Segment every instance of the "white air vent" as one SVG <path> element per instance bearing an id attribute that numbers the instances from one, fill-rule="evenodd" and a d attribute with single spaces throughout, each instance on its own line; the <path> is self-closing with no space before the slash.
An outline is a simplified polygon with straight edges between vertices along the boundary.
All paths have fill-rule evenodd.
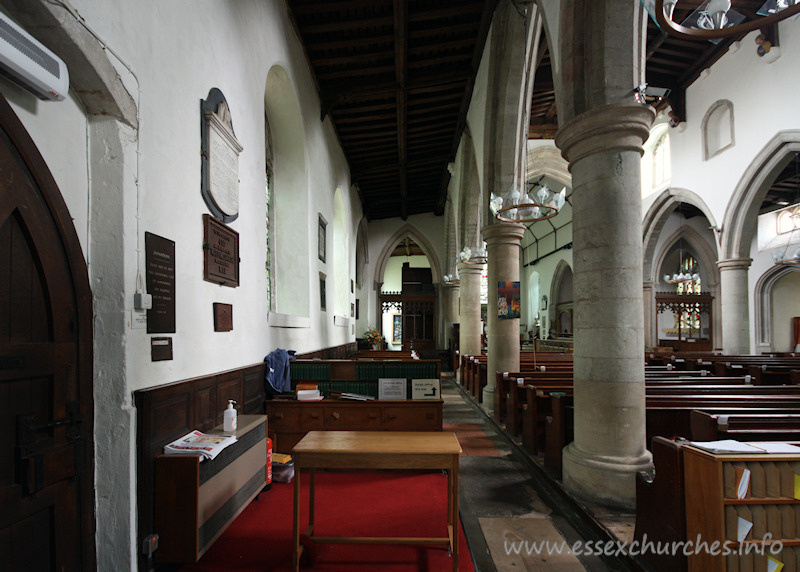
<path id="1" fill-rule="evenodd" d="M 62 101 L 68 92 L 69 84 L 68 70 L 64 62 L 5 15 L 0 12 L 0 73 L 42 100 Z"/>

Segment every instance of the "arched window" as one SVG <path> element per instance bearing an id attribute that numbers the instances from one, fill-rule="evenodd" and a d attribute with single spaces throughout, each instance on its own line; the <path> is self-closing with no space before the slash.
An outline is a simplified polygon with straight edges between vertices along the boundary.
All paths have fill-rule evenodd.
<path id="1" fill-rule="evenodd" d="M 677 284 L 676 291 L 679 294 L 700 294 L 702 291 L 702 283 L 700 278 L 698 265 L 693 257 L 687 256 L 681 265 L 680 273 L 691 275 L 692 279 Z M 680 314 L 675 316 L 676 322 L 675 327 L 680 331 L 685 333 L 687 337 L 699 337 L 701 325 L 701 314 L 699 308 L 686 309 Z M 680 325 L 676 324 L 678 319 L 680 319 Z"/>
<path id="2" fill-rule="evenodd" d="M 785 210 L 778 215 L 777 220 L 777 234 L 783 234 L 791 232 L 797 228 L 800 228 L 800 206 L 797 206 L 792 209 Z"/>
<path id="3" fill-rule="evenodd" d="M 298 100 L 291 80 L 287 72 L 279 66 L 273 66 L 267 76 L 264 101 L 265 115 L 268 119 L 269 146 L 266 162 L 272 156 L 273 165 L 266 164 L 269 173 L 269 232 L 269 256 L 271 311 L 277 315 L 306 317 L 310 314 L 312 291 L 311 267 L 307 260 L 307 253 L 313 252 L 311 245 L 310 221 L 317 218 L 309 207 L 308 178 L 306 169 L 304 128 Z"/>
<path id="4" fill-rule="evenodd" d="M 273 172 L 273 149 L 268 119 L 265 114 L 265 197 L 266 207 L 265 214 L 266 218 L 265 245 L 266 260 L 265 265 L 267 306 L 270 311 L 273 309 L 274 289 L 274 274 L 272 270 L 272 266 L 274 258 L 274 242 L 273 238 L 274 228 L 274 217 L 273 212 L 274 204 L 271 187 L 274 179 Z"/>
<path id="5" fill-rule="evenodd" d="M 669 132 L 666 130 L 653 147 L 652 168 L 652 183 L 653 189 L 668 181 L 671 177 L 671 158 Z"/>
<path id="6" fill-rule="evenodd" d="M 710 107 L 705 116 L 702 123 L 702 130 L 704 141 L 704 159 L 707 160 L 711 158 L 734 145 L 734 129 L 733 106 L 731 102 L 727 100 L 719 100 Z"/>

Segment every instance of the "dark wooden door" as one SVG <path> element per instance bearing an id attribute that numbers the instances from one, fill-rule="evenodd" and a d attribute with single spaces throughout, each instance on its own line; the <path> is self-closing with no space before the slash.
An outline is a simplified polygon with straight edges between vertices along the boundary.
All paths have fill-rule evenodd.
<path id="1" fill-rule="evenodd" d="M 6 101 L 0 101 L 0 267 L 0 556 L 0 570 L 86 570 L 94 568 L 92 442 L 91 349 L 91 308 L 85 264 L 72 223 L 63 220 L 67 210 L 47 168 Z"/>

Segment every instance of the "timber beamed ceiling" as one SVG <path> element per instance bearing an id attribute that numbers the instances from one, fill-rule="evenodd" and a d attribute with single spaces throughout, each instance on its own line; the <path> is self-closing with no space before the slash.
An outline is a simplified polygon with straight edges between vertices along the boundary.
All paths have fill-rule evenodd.
<path id="1" fill-rule="evenodd" d="M 446 165 L 454 159 L 459 139 L 464 128 L 475 77 L 497 0 L 288 0 L 288 5 L 314 75 L 321 101 L 322 117 L 330 115 L 347 159 L 368 220 L 382 219 L 431 212 L 443 214 L 449 175 Z"/>
<path id="2" fill-rule="evenodd" d="M 320 95 L 322 119 L 329 115 L 341 142 L 368 221 L 431 212 L 442 215 L 449 179 L 447 166 L 454 158 L 464 127 L 475 78 L 497 0 L 287 0 L 293 22 L 301 39 Z M 651 17 L 647 20 L 646 81 L 649 86 L 670 88 L 670 98 L 655 105 L 659 111 L 670 107 L 676 119 L 700 122 L 702 117 L 686 117 L 685 100 L 686 89 L 708 68 L 726 53 L 737 38 L 724 39 L 717 44 L 704 40 L 687 40 L 663 34 Z M 542 33 L 537 58 L 530 114 L 529 139 L 552 139 L 559 127 L 550 52 L 546 36 Z M 797 189 L 786 183 L 796 171 L 794 160 L 769 192 L 761 212 L 778 208 Z M 764 0 L 732 0 L 732 8 L 752 20 Z M 673 19 L 680 24 L 703 0 L 678 0 Z M 779 45 L 776 28 L 763 30 L 770 42 Z M 756 49 L 756 44 L 742 44 L 742 49 Z"/>

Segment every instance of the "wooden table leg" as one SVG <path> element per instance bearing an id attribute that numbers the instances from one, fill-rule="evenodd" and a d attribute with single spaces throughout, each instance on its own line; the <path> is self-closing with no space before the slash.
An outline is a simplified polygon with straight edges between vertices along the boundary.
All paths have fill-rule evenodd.
<path id="1" fill-rule="evenodd" d="M 311 536 L 313 535 L 314 524 L 315 506 L 315 480 L 316 472 L 313 468 L 310 472 L 310 495 L 309 518 L 308 535 Z"/>
<path id="2" fill-rule="evenodd" d="M 453 571 L 457 572 L 459 568 L 459 562 L 458 547 L 460 531 L 459 510 L 458 497 L 459 499 L 459 456 L 455 455 L 453 459 L 452 469 L 448 472 L 452 473 L 452 492 L 451 497 L 452 509 L 450 518 L 452 519 L 453 527 L 452 555 L 453 565 Z"/>
<path id="3" fill-rule="evenodd" d="M 292 568 L 295 572 L 299 571 L 300 544 L 299 540 L 300 514 L 300 469 L 296 466 L 296 470 L 294 478 L 294 493 L 293 512 L 294 516 L 293 523 L 293 533 Z"/>

